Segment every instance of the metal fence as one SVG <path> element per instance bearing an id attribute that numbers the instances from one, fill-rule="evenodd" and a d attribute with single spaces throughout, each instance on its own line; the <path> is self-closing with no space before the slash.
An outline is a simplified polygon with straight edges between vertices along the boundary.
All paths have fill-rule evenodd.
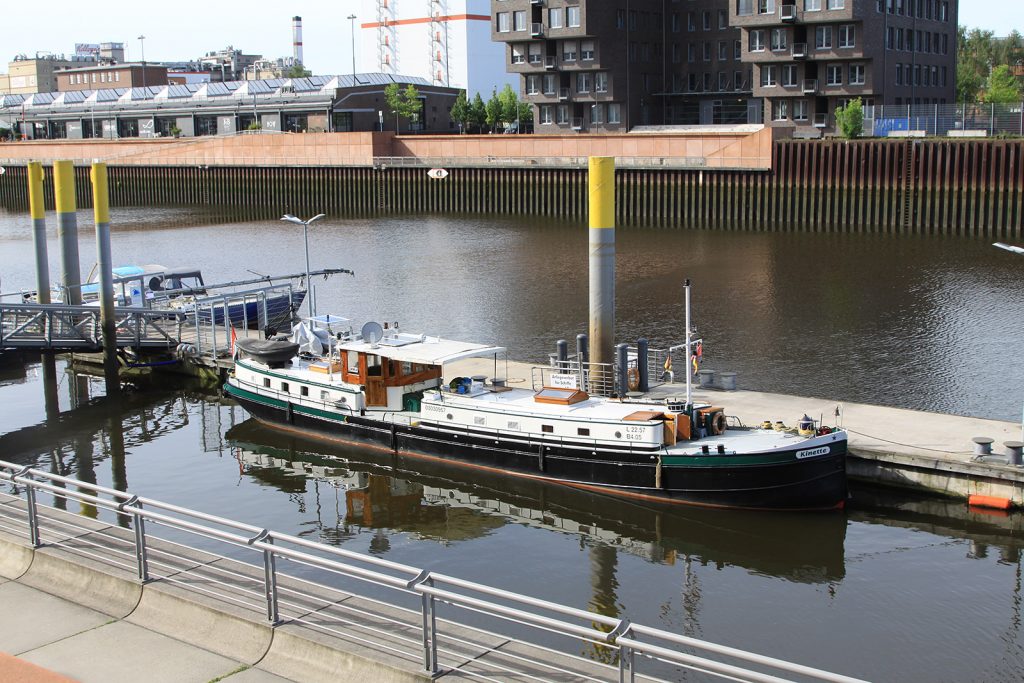
<path id="1" fill-rule="evenodd" d="M 1001 135 L 1024 136 L 1024 103 L 1004 104 L 963 103 L 943 105 L 880 105 L 864 107 L 864 136 L 915 136 L 986 137 Z"/>
<path id="2" fill-rule="evenodd" d="M 456 654 L 448 651 L 458 632 L 473 630 L 487 637 L 494 633 L 438 619 L 437 610 L 441 604 L 490 618 L 497 624 L 514 625 L 512 632 L 527 629 L 544 639 L 554 635 L 605 648 L 614 655 L 615 666 L 562 653 L 560 662 L 549 662 L 541 655 L 550 648 L 503 633 L 511 641 L 525 646 L 535 656 L 521 659 L 525 668 L 549 667 L 541 679 L 606 680 L 635 681 L 641 664 L 654 661 L 732 681 L 778 682 L 784 674 L 801 680 L 859 683 L 852 678 L 679 635 L 618 619 L 316 542 L 0 460 L 0 481 L 7 481 L 25 503 L 24 517 L 11 505 L 0 505 L 0 528 L 25 535 L 34 549 L 48 542 L 96 559 L 101 556 L 97 547 L 89 546 L 83 534 L 71 533 L 65 528 L 44 538 L 45 525 L 62 514 L 37 502 L 40 492 L 64 501 L 72 500 L 116 514 L 132 532 L 130 546 L 120 545 L 118 567 L 132 567 L 140 583 L 159 579 L 185 586 L 181 576 L 199 568 L 178 570 L 173 577 L 159 575 L 157 556 L 173 552 L 175 545 L 162 543 L 158 551 L 154 527 L 173 530 L 257 555 L 262 571 L 220 575 L 219 583 L 261 584 L 258 592 L 249 588 L 249 596 L 260 595 L 267 622 L 275 626 L 282 622 L 283 610 L 297 585 L 309 587 L 305 598 L 317 599 L 317 592 L 338 592 L 324 584 L 290 578 L 286 590 L 280 585 L 285 575 L 276 569 L 279 562 L 288 561 L 314 571 L 319 577 L 352 580 L 417 598 L 419 609 L 389 626 L 379 613 L 373 621 L 385 623 L 379 636 L 387 635 L 395 653 L 415 653 L 426 672 L 439 675 Z M 331 623 L 330 633 L 359 643 L 374 636 L 364 623 Z M 563 668 L 570 659 L 578 661 L 582 671 L 603 672 L 603 676 L 581 676 Z M 312 628 L 326 629 L 324 620 L 313 622 L 296 615 L 290 620 Z M 410 623 L 419 636 L 399 638 L 398 633 L 410 634 Z M 64 514 L 62 524 L 76 517 Z"/>
<path id="3" fill-rule="evenodd" d="M 68 305 L 23 303 L 18 304 L 0 303 L 0 348 L 28 348 L 66 350 L 82 349 L 90 351 L 102 345 L 101 312 L 99 306 L 72 306 Z M 182 334 L 182 316 L 173 312 L 118 308 L 114 313 L 116 341 L 119 347 L 144 348 L 174 348 Z"/>

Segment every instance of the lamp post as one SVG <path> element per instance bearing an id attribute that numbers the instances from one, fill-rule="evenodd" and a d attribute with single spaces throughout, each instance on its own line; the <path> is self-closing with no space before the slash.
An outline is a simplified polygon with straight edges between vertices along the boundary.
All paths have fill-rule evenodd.
<path id="1" fill-rule="evenodd" d="M 1006 244 L 1007 243 L 998 242 L 993 244 L 995 247 L 1021 255 L 1024 255 L 1024 247 Z M 1021 441 L 1024 441 L 1024 411 L 1022 411 L 1022 432 Z"/>
<path id="2" fill-rule="evenodd" d="M 285 214 L 280 220 L 303 226 L 303 232 L 305 252 L 306 277 L 307 295 L 309 314 L 311 318 L 316 316 L 315 310 L 314 293 L 310 278 L 310 269 L 308 239 L 308 226 L 325 216 L 325 214 L 319 214 L 305 221 L 297 217 L 290 214 Z"/>
<path id="3" fill-rule="evenodd" d="M 141 59 L 142 65 L 142 87 L 146 89 L 146 65 L 144 51 L 144 41 L 146 37 L 141 34 L 137 37 L 140 42 Z"/>
<path id="4" fill-rule="evenodd" d="M 356 65 L 355 50 L 356 49 L 354 35 L 354 22 L 356 18 L 356 15 L 352 14 L 347 17 L 350 21 L 351 51 L 352 49 L 352 65 L 353 87 L 355 86 Z"/>

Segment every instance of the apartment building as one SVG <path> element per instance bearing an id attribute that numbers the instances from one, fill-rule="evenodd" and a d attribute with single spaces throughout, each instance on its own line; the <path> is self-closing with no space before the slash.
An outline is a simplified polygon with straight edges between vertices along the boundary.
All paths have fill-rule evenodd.
<path id="1" fill-rule="evenodd" d="M 729 25 L 727 0 L 491 0 L 491 39 L 506 44 L 506 69 L 520 77 L 520 95 L 534 107 L 534 129 L 536 133 L 593 132 L 622 132 L 640 125 L 723 123 L 747 122 L 752 81 L 750 69 L 741 63 L 740 32 Z"/>
<path id="2" fill-rule="evenodd" d="M 860 98 L 865 105 L 935 105 L 955 102 L 958 0 L 732 0 L 729 23 L 741 29 L 742 60 L 753 65 L 753 96 L 764 101 L 764 119 L 773 126 L 790 127 L 800 134 L 828 133 L 835 129 L 835 110 L 854 98 Z"/>

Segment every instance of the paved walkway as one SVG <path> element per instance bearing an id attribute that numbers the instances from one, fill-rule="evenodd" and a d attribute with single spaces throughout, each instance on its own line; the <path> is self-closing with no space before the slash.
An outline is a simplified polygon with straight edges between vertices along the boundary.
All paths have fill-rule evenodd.
<path id="1" fill-rule="evenodd" d="M 17 615 L 17 619 L 7 618 L 0 620 L 0 679 L 6 683 L 67 683 L 72 680 L 87 683 L 205 683 L 216 680 L 227 680 L 233 683 L 286 683 L 290 680 L 128 622 L 107 615 L 18 582 L 0 578 L 0 601 L 6 615 Z"/>

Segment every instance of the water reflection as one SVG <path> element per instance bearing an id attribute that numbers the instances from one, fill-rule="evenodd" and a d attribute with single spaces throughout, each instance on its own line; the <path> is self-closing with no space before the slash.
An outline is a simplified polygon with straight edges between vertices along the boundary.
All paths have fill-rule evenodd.
<path id="1" fill-rule="evenodd" d="M 595 578 L 593 608 L 610 616 L 617 611 L 614 576 L 616 553 L 625 552 L 652 562 L 674 565 L 684 560 L 717 567 L 736 566 L 768 576 L 809 583 L 841 581 L 846 521 L 842 514 L 800 515 L 800 534 L 792 534 L 794 518 L 788 515 L 763 515 L 630 501 L 532 481 L 518 481 L 475 471 L 471 482 L 459 478 L 460 469 L 393 456 L 381 457 L 372 452 L 308 440 L 269 429 L 251 418 L 230 429 L 225 436 L 234 446 L 242 471 L 289 494 L 304 491 L 308 480 L 330 484 L 344 499 L 344 515 L 318 522 L 327 528 L 334 524 L 337 535 L 345 537 L 351 524 L 453 542 L 482 536 L 505 524 L 513 523 L 576 536 L 588 546 Z"/>

